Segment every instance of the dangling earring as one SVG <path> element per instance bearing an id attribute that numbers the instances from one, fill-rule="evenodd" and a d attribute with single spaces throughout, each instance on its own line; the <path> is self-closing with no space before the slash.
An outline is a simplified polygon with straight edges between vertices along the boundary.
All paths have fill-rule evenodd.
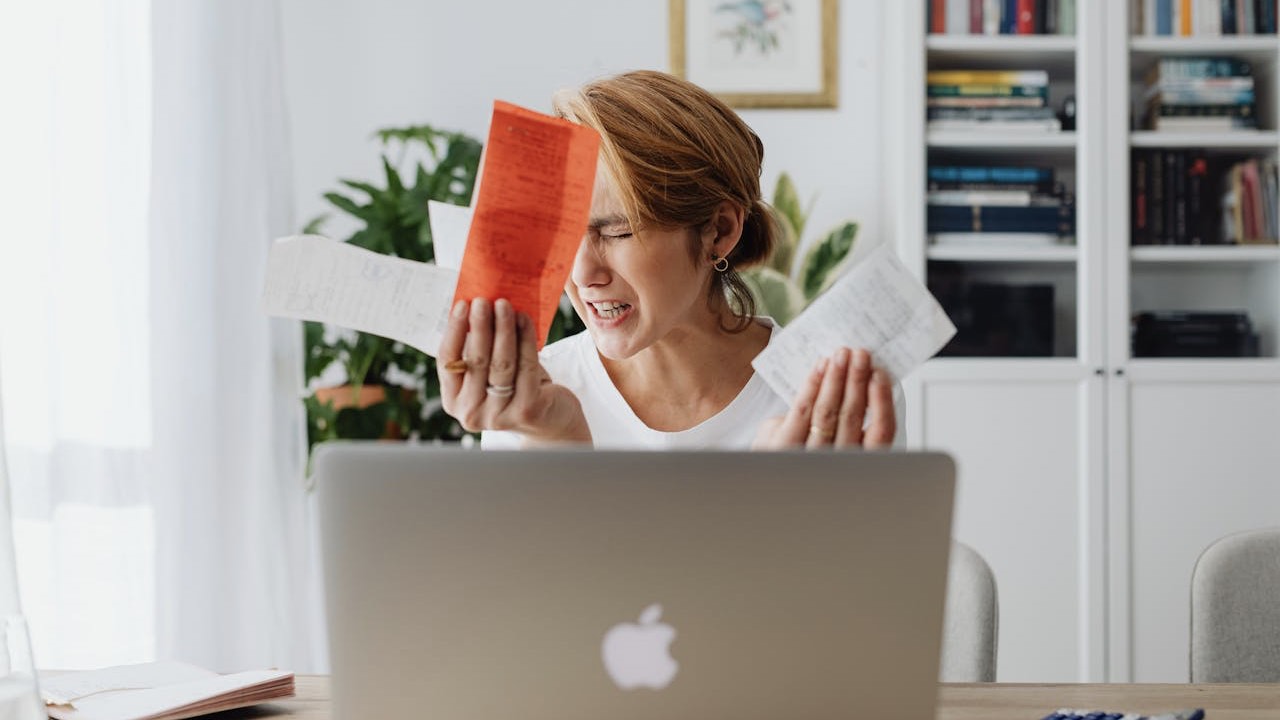
<path id="1" fill-rule="evenodd" d="M 729 263 L 727 259 L 728 258 L 716 256 L 715 254 L 712 255 L 713 263 L 713 267 L 717 272 L 722 273 L 726 272 L 729 268 Z"/>

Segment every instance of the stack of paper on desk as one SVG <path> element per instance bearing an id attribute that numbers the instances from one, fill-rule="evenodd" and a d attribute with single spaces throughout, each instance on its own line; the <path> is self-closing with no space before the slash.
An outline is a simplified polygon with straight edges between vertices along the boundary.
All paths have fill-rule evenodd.
<path id="1" fill-rule="evenodd" d="M 59 720 L 177 720 L 294 696 L 294 677 L 292 673 L 273 670 L 251 671 L 222 675 L 184 663 L 168 661 L 40 676 L 40 690 L 49 715 Z"/>

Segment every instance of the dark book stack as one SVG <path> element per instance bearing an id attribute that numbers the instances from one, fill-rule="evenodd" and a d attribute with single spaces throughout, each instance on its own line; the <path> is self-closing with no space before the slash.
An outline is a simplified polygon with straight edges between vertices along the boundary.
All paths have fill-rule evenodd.
<path id="1" fill-rule="evenodd" d="M 1132 157 L 1131 176 L 1132 187 L 1131 208 L 1132 245 L 1201 245 L 1227 242 L 1218 228 L 1220 215 L 1216 201 L 1220 169 L 1211 166 L 1209 158 L 1200 150 L 1135 150 Z"/>
<path id="2" fill-rule="evenodd" d="M 1018 284 L 989 282 L 969 276 L 963 263 L 944 261 L 930 261 L 927 275 L 929 289 L 957 328 L 957 334 L 939 351 L 940 356 L 994 357 L 1045 357 L 1054 355 L 1054 286 L 1047 283 Z"/>
<path id="3" fill-rule="evenodd" d="M 1073 196 L 1055 179 L 1053 168 L 1028 166 L 954 166 L 934 165 L 927 168 L 927 230 L 934 244 L 988 244 L 1049 245 L 1067 242 L 1074 236 L 1075 216 Z"/>
<path id="4" fill-rule="evenodd" d="M 1076 0 L 925 0 L 926 32 L 937 34 L 1008 34 L 1026 35 L 1030 34 L 1075 35 Z"/>
<path id="5" fill-rule="evenodd" d="M 927 73 L 927 128 L 932 131 L 984 131 L 997 132 L 1020 131 L 1061 131 L 1061 123 L 1048 103 L 1048 73 L 1043 70 L 935 70 Z"/>
<path id="6" fill-rule="evenodd" d="M 1249 159 L 1225 166 L 1199 150 L 1165 150 L 1134 150 L 1131 168 L 1131 229 L 1133 245 L 1192 245 L 1276 243 L 1280 233 L 1280 211 L 1277 207 L 1280 184 L 1276 161 L 1269 159 Z"/>
<path id="7" fill-rule="evenodd" d="M 1232 58 L 1214 57 L 1195 58 L 1162 58 L 1148 71 L 1143 99 L 1143 125 L 1146 129 L 1196 132 L 1209 131 L 1213 132 L 1257 128 L 1254 79 L 1248 62 Z"/>
<path id="8" fill-rule="evenodd" d="M 1247 314 L 1243 312 L 1204 312 L 1161 311 L 1138 313 L 1131 322 L 1132 357 L 1257 357 L 1259 353 L 1258 337 Z"/>

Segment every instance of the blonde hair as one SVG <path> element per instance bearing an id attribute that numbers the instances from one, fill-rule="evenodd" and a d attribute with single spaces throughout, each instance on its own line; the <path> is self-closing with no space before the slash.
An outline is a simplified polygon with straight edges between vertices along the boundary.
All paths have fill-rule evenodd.
<path id="1" fill-rule="evenodd" d="M 653 71 L 634 71 L 592 82 L 574 91 L 563 91 L 554 98 L 554 112 L 560 117 L 593 128 L 601 135 L 601 159 L 614 182 L 633 229 L 693 227 L 700 228 L 711 222 L 719 205 L 726 200 L 746 211 L 742 237 L 727 257 L 731 269 L 712 273 L 709 301 L 727 298 L 738 321 L 730 330 L 740 331 L 749 326 L 756 304 L 736 270 L 764 263 L 772 252 L 777 231 L 772 211 L 762 200 L 760 186 L 763 145 L 757 135 L 728 106 L 704 89 L 669 74 Z M 693 234 L 690 251 L 694 262 L 699 262 L 698 233 Z"/>

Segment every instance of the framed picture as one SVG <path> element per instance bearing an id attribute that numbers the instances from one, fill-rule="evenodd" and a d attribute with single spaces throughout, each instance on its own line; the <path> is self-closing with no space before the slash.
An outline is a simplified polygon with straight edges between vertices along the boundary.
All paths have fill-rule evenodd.
<path id="1" fill-rule="evenodd" d="M 746 108 L 775 107 L 835 107 L 837 103 L 837 0 L 669 0 L 670 28 L 670 62 L 672 72 L 711 91 L 731 106 Z"/>

